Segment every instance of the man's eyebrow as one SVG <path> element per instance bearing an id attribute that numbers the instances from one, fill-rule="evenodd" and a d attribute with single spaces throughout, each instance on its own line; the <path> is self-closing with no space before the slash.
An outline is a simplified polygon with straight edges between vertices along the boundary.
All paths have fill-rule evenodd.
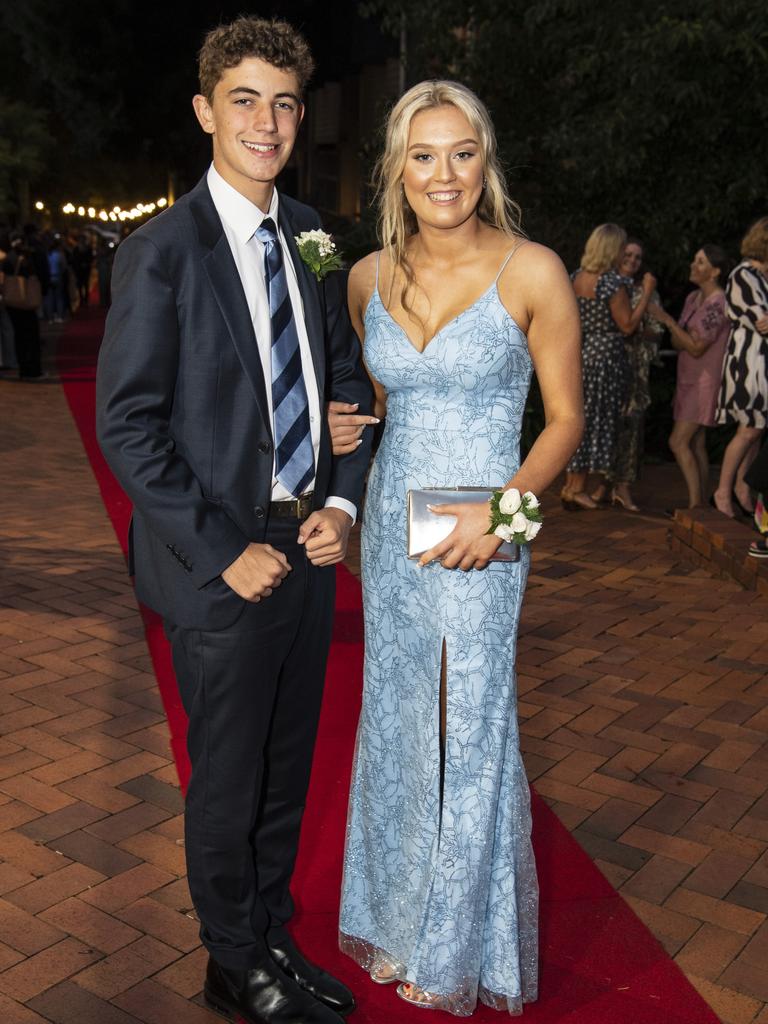
<path id="1" fill-rule="evenodd" d="M 242 86 L 238 86 L 228 90 L 228 95 L 232 95 L 238 93 L 243 93 L 259 97 L 262 95 L 259 91 L 250 87 Z M 289 91 L 287 91 L 276 94 L 275 99 L 281 99 L 290 98 L 297 103 L 301 103 L 301 98 L 294 93 Z"/>
<path id="2" fill-rule="evenodd" d="M 427 149 L 432 147 L 433 143 L 425 143 L 417 142 L 412 144 L 408 147 L 408 151 L 415 149 Z M 477 139 L 469 138 L 454 143 L 452 148 L 456 146 L 461 146 L 471 144 L 478 145 Z"/>

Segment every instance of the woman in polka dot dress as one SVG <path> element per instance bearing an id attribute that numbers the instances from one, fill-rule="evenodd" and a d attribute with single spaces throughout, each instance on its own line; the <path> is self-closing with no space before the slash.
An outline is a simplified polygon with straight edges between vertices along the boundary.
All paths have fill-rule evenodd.
<path id="1" fill-rule="evenodd" d="M 623 338 L 637 331 L 657 282 L 648 272 L 643 276 L 641 297 L 635 308 L 631 306 L 627 282 L 616 270 L 628 237 L 619 225 L 608 223 L 596 227 L 587 241 L 579 269 L 571 276 L 579 308 L 582 331 L 582 374 L 584 394 L 585 428 L 582 442 L 568 466 L 561 497 L 564 507 L 570 510 L 599 508 L 586 491 L 588 475 L 593 472 L 607 474 L 611 472 L 627 384 L 627 363 Z"/>

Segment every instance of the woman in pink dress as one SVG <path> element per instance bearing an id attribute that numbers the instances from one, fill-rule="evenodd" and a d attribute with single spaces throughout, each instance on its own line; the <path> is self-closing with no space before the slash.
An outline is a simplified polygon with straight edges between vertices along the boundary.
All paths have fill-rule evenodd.
<path id="1" fill-rule="evenodd" d="M 699 287 L 688 295 L 678 322 L 658 305 L 649 304 L 649 313 L 670 330 L 672 346 L 679 351 L 676 388 L 673 405 L 674 427 L 669 439 L 669 444 L 684 477 L 688 491 L 688 506 L 692 508 L 703 504 L 705 495 L 709 488 L 709 465 L 706 447 L 706 427 L 714 425 L 718 393 L 721 383 L 723 361 L 729 334 L 729 322 L 726 315 L 724 286 L 730 267 L 727 255 L 719 246 L 707 244 L 697 251 L 691 264 L 689 280 Z"/>

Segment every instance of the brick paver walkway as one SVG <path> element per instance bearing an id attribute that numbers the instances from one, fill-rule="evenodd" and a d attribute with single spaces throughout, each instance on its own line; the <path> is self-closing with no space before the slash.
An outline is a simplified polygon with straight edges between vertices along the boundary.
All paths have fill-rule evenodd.
<path id="1" fill-rule="evenodd" d="M 0 1019 L 6 1024 L 130 1024 L 194 1024 L 218 1020 L 197 1003 L 204 965 L 183 873 L 181 805 L 162 712 L 124 564 L 59 385 L 0 384 L 3 485 L 0 500 L 0 790 Z M 550 504 L 547 528 L 538 540 L 520 640 L 520 710 L 526 765 L 538 788 L 727 1024 L 768 1023 L 768 692 L 766 599 L 683 563 L 668 550 L 664 520 L 611 512 L 568 515 Z M 659 505 L 669 472 L 650 472 Z"/>

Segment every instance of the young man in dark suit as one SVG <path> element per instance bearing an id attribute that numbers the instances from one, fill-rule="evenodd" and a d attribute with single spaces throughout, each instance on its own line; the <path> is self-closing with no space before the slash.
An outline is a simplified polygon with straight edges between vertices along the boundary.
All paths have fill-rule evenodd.
<path id="1" fill-rule="evenodd" d="M 337 271 L 319 282 L 300 258 L 294 236 L 320 226 L 315 211 L 276 191 L 275 180 L 289 159 L 304 112 L 302 93 L 313 64 L 304 39 L 284 22 L 244 17 L 209 33 L 200 54 L 201 91 L 193 103 L 202 128 L 213 137 L 213 164 L 199 184 L 166 212 L 148 222 L 120 245 L 114 267 L 113 298 L 98 370 L 98 431 L 103 452 L 134 504 L 131 545 L 138 597 L 163 616 L 189 725 L 188 745 L 193 767 L 186 804 L 186 852 L 190 888 L 210 957 L 204 992 L 208 1003 L 223 1014 L 265 1024 L 332 1024 L 355 1007 L 352 995 L 341 983 L 302 957 L 284 927 L 293 912 L 289 890 L 309 776 L 332 621 L 336 562 L 342 560 L 361 495 L 370 450 L 365 440 L 354 453 L 333 459 L 324 409 L 330 399 L 371 407 L 370 388 L 347 315 L 343 283 Z"/>

